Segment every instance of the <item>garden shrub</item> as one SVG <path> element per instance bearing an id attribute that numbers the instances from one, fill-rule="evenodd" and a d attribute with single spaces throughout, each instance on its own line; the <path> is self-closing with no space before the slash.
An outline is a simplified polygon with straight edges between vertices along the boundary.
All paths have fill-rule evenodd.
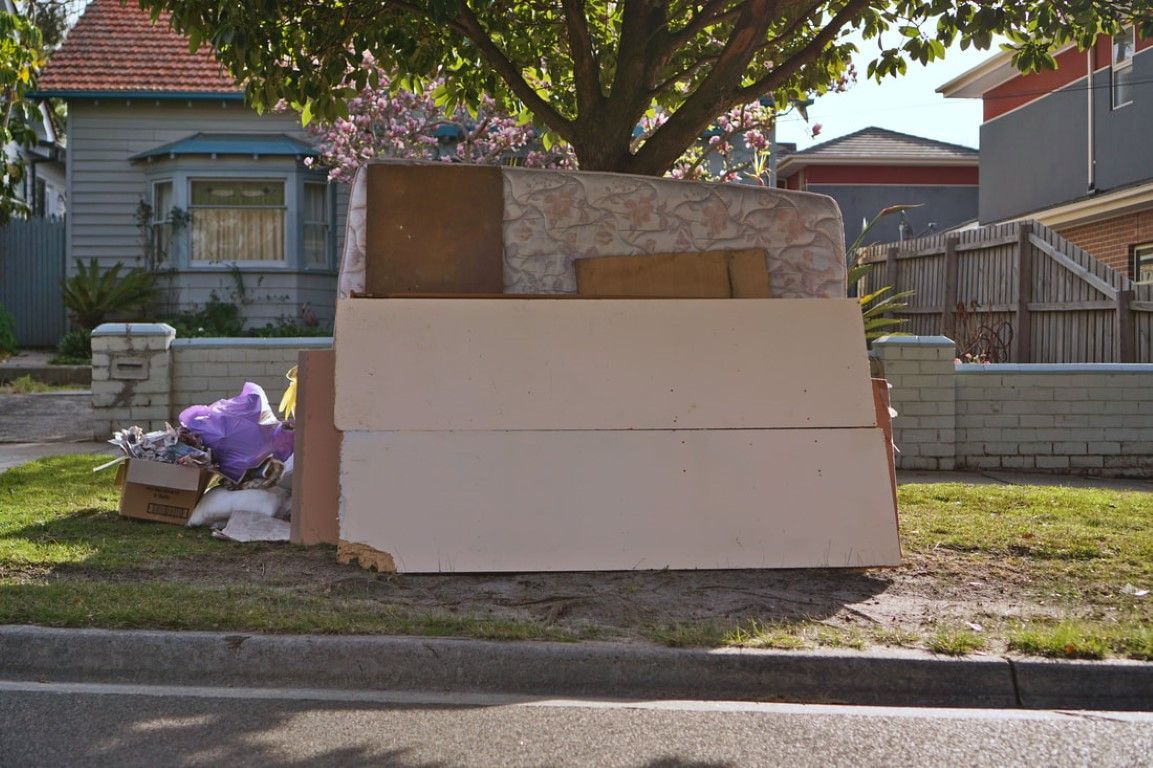
<path id="1" fill-rule="evenodd" d="M 15 353 L 17 349 L 17 341 L 15 333 L 15 320 L 11 313 L 6 310 L 3 305 L 0 305 L 0 359 L 3 359 Z"/>

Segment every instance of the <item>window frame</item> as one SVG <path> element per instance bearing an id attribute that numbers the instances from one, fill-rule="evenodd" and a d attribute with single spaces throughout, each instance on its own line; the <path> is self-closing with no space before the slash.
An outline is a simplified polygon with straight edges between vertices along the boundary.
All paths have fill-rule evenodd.
<path id="1" fill-rule="evenodd" d="M 1133 59 L 1136 52 L 1136 26 L 1133 25 L 1112 37 L 1110 42 L 1111 50 L 1110 84 L 1111 110 L 1117 110 L 1133 104 Z M 1119 77 L 1122 72 L 1129 77 L 1129 97 L 1127 101 L 1118 103 L 1118 95 Z M 1122 60 L 1118 62 L 1118 38 L 1128 36 L 1128 55 Z"/>
<path id="2" fill-rule="evenodd" d="M 1130 260 L 1131 278 L 1134 284 L 1153 284 L 1153 241 L 1131 245 L 1130 252 L 1131 255 Z M 1142 280 L 1140 276 L 1141 274 L 1141 261 L 1147 261 L 1150 266 L 1150 275 L 1148 279 Z"/>
<path id="3" fill-rule="evenodd" d="M 174 262 L 176 257 L 177 243 L 173 226 L 172 209 L 177 206 L 175 202 L 176 188 L 175 179 L 171 176 L 150 179 L 150 185 L 152 213 L 149 229 L 150 244 L 155 262 L 158 266 L 165 261 L 170 265 Z M 161 210 L 157 188 L 168 185 L 168 205 L 166 210 Z M 165 231 L 168 247 L 160 258 L 160 245 L 161 231 Z"/>
<path id="4" fill-rule="evenodd" d="M 312 272 L 330 272 L 334 270 L 333 259 L 335 250 L 334 243 L 334 188 L 325 176 L 305 176 L 301 179 L 298 212 L 299 267 L 303 271 Z M 322 239 L 324 251 L 323 261 L 319 263 L 310 263 L 306 251 L 306 227 L 322 223 L 324 229 Z M 307 192 L 310 185 L 323 188 L 322 208 L 324 217 L 322 222 L 309 221 L 306 217 L 306 206 Z"/>
<path id="5" fill-rule="evenodd" d="M 266 175 L 205 174 L 197 172 L 189 172 L 184 178 L 188 213 L 187 266 L 192 269 L 229 268 L 234 266 L 240 268 L 290 269 L 294 266 L 290 257 L 292 242 L 290 236 L 290 213 L 293 209 L 292 185 L 289 177 L 282 174 Z M 278 210 L 282 212 L 281 227 L 282 248 L 280 258 L 272 260 L 234 259 L 204 259 L 196 257 L 192 234 L 195 211 L 199 209 L 226 209 L 245 208 L 263 210 Z M 278 206 L 220 206 L 196 205 L 192 203 L 194 182 L 240 182 L 273 183 L 281 185 L 283 203 Z"/>

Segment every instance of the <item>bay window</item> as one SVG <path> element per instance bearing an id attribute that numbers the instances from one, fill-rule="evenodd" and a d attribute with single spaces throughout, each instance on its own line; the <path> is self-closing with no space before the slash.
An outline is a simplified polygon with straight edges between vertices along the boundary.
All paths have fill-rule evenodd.
<path id="1" fill-rule="evenodd" d="M 285 185 L 283 179 L 191 179 L 189 196 L 190 236 L 190 261 L 195 262 L 265 263 L 285 261 Z"/>

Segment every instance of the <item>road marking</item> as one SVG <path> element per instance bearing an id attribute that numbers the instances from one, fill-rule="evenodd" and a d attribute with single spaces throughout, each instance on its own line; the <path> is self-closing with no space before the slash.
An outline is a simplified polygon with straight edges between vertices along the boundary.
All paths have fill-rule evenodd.
<path id="1" fill-rule="evenodd" d="M 1129 722 L 1153 722 L 1153 712 L 1120 712 L 1048 710 L 923 708 L 724 701 L 601 699 L 559 698 L 527 695 L 430 691 L 402 691 L 290 688 L 226 687 L 17 681 L 0 681 L 0 693 L 34 693 L 64 695 L 104 695 L 283 701 L 313 701 L 397 705 L 497 707 L 501 706 L 603 709 L 633 709 L 711 713 L 738 713 L 940 719 L 996 720 L 1061 720 L 1085 718 Z"/>

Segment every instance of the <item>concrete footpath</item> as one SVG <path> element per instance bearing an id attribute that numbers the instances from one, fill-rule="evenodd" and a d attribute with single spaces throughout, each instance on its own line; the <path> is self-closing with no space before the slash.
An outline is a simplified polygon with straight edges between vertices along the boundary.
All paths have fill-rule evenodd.
<path id="1" fill-rule="evenodd" d="M 31 443 L 0 443 L 0 474 L 6 470 L 37 459 L 53 456 L 79 454 L 106 454 L 110 456 L 120 454 L 118 449 L 104 442 L 81 441 L 81 442 Z"/>
<path id="2" fill-rule="evenodd" d="M 152 685 L 283 687 L 358 690 L 423 691 L 670 700 L 715 700 L 894 706 L 1103 710 L 1153 710 L 1153 664 L 1128 661 L 1085 662 L 989 657 L 947 658 L 913 650 L 849 651 L 678 650 L 635 644 L 595 643 L 500 642 L 441 638 L 370 636 L 277 636 L 236 633 L 85 630 L 0 626 L 0 679 L 58 682 Z"/>

